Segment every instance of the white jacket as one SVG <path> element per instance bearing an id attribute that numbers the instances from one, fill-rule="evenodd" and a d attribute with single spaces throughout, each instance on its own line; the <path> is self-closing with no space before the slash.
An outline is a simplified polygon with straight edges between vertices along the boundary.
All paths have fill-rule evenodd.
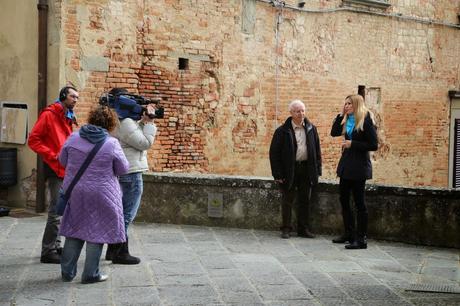
<path id="1" fill-rule="evenodd" d="M 121 120 L 119 128 L 115 131 L 114 135 L 119 141 L 129 163 L 129 169 L 128 173 L 142 172 L 148 170 L 149 170 L 147 158 L 147 150 L 153 145 L 157 128 L 154 123 L 148 123 L 146 124 L 137 122 L 129 118 Z"/>

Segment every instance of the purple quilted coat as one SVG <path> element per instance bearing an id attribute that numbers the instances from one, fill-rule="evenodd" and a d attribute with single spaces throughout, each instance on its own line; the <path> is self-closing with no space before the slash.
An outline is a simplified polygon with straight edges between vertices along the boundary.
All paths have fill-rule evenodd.
<path id="1" fill-rule="evenodd" d="M 74 188 L 61 221 L 60 232 L 62 236 L 75 238 L 94 243 L 119 243 L 125 241 L 125 234 L 122 201 L 122 194 L 117 176 L 127 173 L 129 164 L 117 139 L 108 136 L 106 140 Z M 78 132 L 74 132 L 65 143 L 59 156 L 59 161 L 65 168 L 65 175 L 62 189 L 66 190 L 87 156 L 95 145 L 81 137 Z"/>

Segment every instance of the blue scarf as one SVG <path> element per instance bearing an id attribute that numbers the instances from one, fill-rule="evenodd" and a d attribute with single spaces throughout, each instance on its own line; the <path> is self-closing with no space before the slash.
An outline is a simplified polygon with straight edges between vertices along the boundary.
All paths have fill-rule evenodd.
<path id="1" fill-rule="evenodd" d="M 66 114 L 65 112 L 65 117 L 73 121 L 77 120 L 76 119 L 75 115 L 72 109 L 67 109 Z M 62 106 L 62 102 L 57 99 L 56 98 L 55 103 L 60 103 Z"/>
<path id="2" fill-rule="evenodd" d="M 86 125 L 82 126 L 79 131 L 79 135 L 83 138 L 94 144 L 103 141 L 107 138 L 109 132 L 105 129 L 94 125 L 88 124 Z"/>
<path id="3" fill-rule="evenodd" d="M 352 136 L 353 130 L 355 126 L 355 118 L 353 114 L 349 114 L 346 123 L 346 132 L 350 139 L 352 139 Z"/>

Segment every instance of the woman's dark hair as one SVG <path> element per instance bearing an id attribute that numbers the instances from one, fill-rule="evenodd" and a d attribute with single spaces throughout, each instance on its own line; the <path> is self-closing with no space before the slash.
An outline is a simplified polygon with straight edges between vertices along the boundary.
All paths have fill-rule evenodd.
<path id="1" fill-rule="evenodd" d="M 126 94 L 128 93 L 128 90 L 125 88 L 119 88 L 115 87 L 117 88 L 112 88 L 109 92 L 109 94 L 113 95 L 117 95 Z"/>
<path id="2" fill-rule="evenodd" d="M 98 105 L 90 111 L 88 119 L 88 123 L 97 126 L 107 129 L 109 132 L 113 131 L 118 124 L 119 123 L 118 118 L 116 112 L 107 106 L 103 105 Z"/>

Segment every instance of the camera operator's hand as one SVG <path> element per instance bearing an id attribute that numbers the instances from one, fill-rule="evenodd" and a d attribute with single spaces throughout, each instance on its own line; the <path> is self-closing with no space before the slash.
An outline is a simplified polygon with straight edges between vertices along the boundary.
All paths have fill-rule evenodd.
<path id="1" fill-rule="evenodd" d="M 155 110 L 156 110 L 155 104 L 148 104 L 146 107 L 147 111 L 143 114 L 141 121 L 144 123 L 153 123 L 154 121 L 154 119 L 149 117 L 148 114 L 155 114 Z"/>

